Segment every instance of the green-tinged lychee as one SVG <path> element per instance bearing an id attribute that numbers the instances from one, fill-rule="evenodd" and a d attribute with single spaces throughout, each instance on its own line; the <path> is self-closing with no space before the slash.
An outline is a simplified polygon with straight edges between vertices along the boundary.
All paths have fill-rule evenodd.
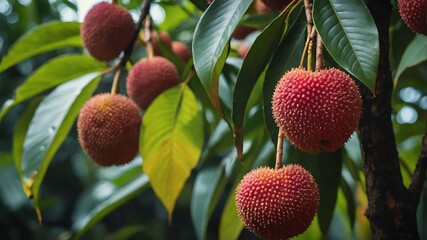
<path id="1" fill-rule="evenodd" d="M 139 131 L 141 123 L 141 119 L 139 109 L 135 103 L 123 95 L 114 95 L 107 93 L 94 96 L 87 101 L 81 110 L 77 122 L 78 132 L 78 136 L 80 144 L 89 157 L 102 166 L 122 165 L 128 163 L 134 158 L 138 151 Z"/>
<path id="2" fill-rule="evenodd" d="M 145 109 L 149 106 L 154 99 L 164 91 L 178 84 L 179 82 L 179 75 L 175 65 L 165 58 L 157 56 L 152 58 L 140 61 L 133 66 L 128 74 L 126 86 L 130 97 L 140 108 Z"/>
<path id="3" fill-rule="evenodd" d="M 103 61 L 108 61 L 117 57 L 129 44 L 133 36 L 135 29 L 134 23 L 131 16 L 127 10 L 117 5 L 105 2 L 101 2 L 93 6 L 87 14 L 81 27 L 81 36 L 84 45 L 92 56 L 97 59 Z"/>
<path id="4" fill-rule="evenodd" d="M 150 39 L 153 49 L 153 51 L 154 55 L 159 56 L 161 56 L 161 49 L 158 43 L 160 40 L 160 42 L 164 48 L 165 47 L 171 49 L 172 45 L 172 41 L 168 33 L 164 32 L 161 31 L 156 34 L 153 31 L 151 34 Z"/>
<path id="5" fill-rule="evenodd" d="M 245 38 L 251 33 L 257 30 L 257 28 L 245 26 L 243 25 L 238 25 L 235 30 L 233 34 L 233 37 L 238 40 L 241 40 Z"/>
<path id="6" fill-rule="evenodd" d="M 272 101 L 272 108 L 274 117 L 277 124 L 282 130 L 288 141 L 297 148 L 307 153 L 332 152 L 344 145 L 358 125 L 361 113 L 361 96 L 355 83 L 347 74 L 337 69 L 333 69 L 323 70 L 313 72 L 302 69 L 294 69 L 286 73 L 281 79 L 276 86 Z"/>
<path id="7" fill-rule="evenodd" d="M 171 45 L 172 49 L 173 52 L 186 62 L 192 57 L 192 55 L 187 45 L 183 43 L 175 41 L 173 41 Z"/>
<path id="8" fill-rule="evenodd" d="M 292 0 L 261 0 L 267 7 L 274 11 L 280 11 L 284 9 L 291 1 Z"/>
<path id="9" fill-rule="evenodd" d="M 427 0 L 398 0 L 399 11 L 401 17 L 408 27 L 415 32 L 422 34 L 427 35 Z"/>
<path id="10" fill-rule="evenodd" d="M 243 43 L 239 46 L 237 51 L 240 58 L 245 58 L 250 48 L 250 45 L 246 43 Z"/>
<path id="11" fill-rule="evenodd" d="M 310 225 L 317 211 L 319 202 L 319 192 L 318 187 L 312 175 L 306 170 L 299 165 L 291 164 L 279 169 L 260 168 L 253 170 L 245 175 L 236 189 L 236 196 L 235 198 L 238 214 L 247 228 L 256 235 L 263 238 L 272 240 L 281 239 L 287 239 L 298 235 L 304 232 Z"/>

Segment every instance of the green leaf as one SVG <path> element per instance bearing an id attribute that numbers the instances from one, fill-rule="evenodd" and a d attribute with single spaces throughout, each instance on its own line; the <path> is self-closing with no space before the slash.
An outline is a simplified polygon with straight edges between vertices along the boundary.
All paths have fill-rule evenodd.
<path id="1" fill-rule="evenodd" d="M 177 199 L 182 189 L 192 170 L 196 165 L 200 157 L 203 144 L 203 120 L 196 99 L 190 89 L 184 85 L 170 89 L 158 96 L 147 110 L 145 114 L 140 136 L 140 149 L 143 160 L 143 169 L 149 178 L 153 189 L 156 194 L 160 199 L 171 216 Z"/>
<path id="2" fill-rule="evenodd" d="M 353 192 L 351 188 L 343 176 L 342 178 L 341 176 L 340 187 L 345 197 L 347 206 L 347 210 L 348 216 L 350 220 L 350 225 L 351 229 L 353 229 L 355 221 L 356 213 L 356 205 Z"/>
<path id="3" fill-rule="evenodd" d="M 406 69 L 416 65 L 427 60 L 427 37 L 419 34 L 417 34 L 413 40 L 408 46 L 405 51 L 402 57 L 396 72 L 394 80 L 394 84 L 396 85 L 398 80 L 400 76 Z"/>
<path id="4" fill-rule="evenodd" d="M 98 61 L 87 55 L 75 54 L 70 55 L 63 55 L 51 60 L 39 68 L 27 78 L 27 80 L 17 89 L 15 99 L 6 106 L 3 107 L 0 113 L 0 120 L 12 107 L 44 92 L 63 83 L 84 75 L 90 73 L 97 71 L 101 71 L 105 69 L 106 65 Z"/>
<path id="5" fill-rule="evenodd" d="M 277 83 L 286 71 L 299 66 L 300 60 L 306 39 L 306 26 L 307 24 L 305 14 L 300 14 L 293 27 L 289 31 L 279 46 L 276 50 L 269 66 L 267 69 L 263 89 L 264 118 L 271 137 L 275 145 L 277 142 L 278 128 L 273 118 L 272 109 L 272 105 L 271 103 L 274 90 Z"/>
<path id="6" fill-rule="evenodd" d="M 195 69 L 213 104 L 217 111 L 224 117 L 218 93 L 218 83 L 220 74 L 226 59 L 229 46 L 229 40 L 234 30 L 242 17 L 252 2 L 252 0 L 215 0 L 204 13 L 197 24 L 194 35 L 192 48 Z"/>
<path id="7" fill-rule="evenodd" d="M 291 146 L 287 146 L 285 163 L 295 163 L 300 165 L 312 173 L 318 185 L 320 194 L 320 203 L 317 214 L 320 228 L 323 234 L 327 234 L 333 216 L 338 194 L 338 189 L 340 185 L 342 164 L 342 151 L 338 150 L 332 153 L 323 153 L 316 155 L 314 155 L 302 152 Z"/>
<path id="8" fill-rule="evenodd" d="M 8 53 L 1 59 L 0 66 L 0 73 L 12 66 L 28 58 L 41 53 L 65 47 L 82 47 L 82 43 L 80 37 L 80 23 L 76 22 L 51 22 L 46 24 L 40 25 L 26 34 L 16 41 L 14 45 L 10 48 Z"/>
<path id="9" fill-rule="evenodd" d="M 289 22 L 288 11 L 283 11 L 256 39 L 244 59 L 243 64 L 238 74 L 233 94 L 233 102 L 232 115 L 235 144 L 239 158 L 241 159 L 243 149 L 243 124 L 248 101 L 254 87 L 262 72 L 263 72 L 281 39 L 284 30 Z M 298 16 L 302 8 L 300 8 L 296 12 Z"/>
<path id="10" fill-rule="evenodd" d="M 24 189 L 28 188 L 31 192 L 30 197 L 34 197 L 35 207 L 41 222 L 41 214 L 38 205 L 38 198 L 40 187 L 48 167 L 53 157 L 60 146 L 67 136 L 82 106 L 92 94 L 99 82 L 100 73 L 92 73 L 63 84 L 50 93 L 42 102 L 37 109 L 29 127 L 24 143 L 21 166 L 24 178 Z"/>
<path id="11" fill-rule="evenodd" d="M 102 202 L 98 204 L 96 208 L 89 212 L 84 216 L 74 223 L 72 228 L 75 232 L 75 239 L 79 238 L 88 230 L 95 224 L 107 215 L 131 199 L 135 197 L 149 187 L 149 181 L 146 175 L 140 175 L 140 176 L 128 183 L 114 190 L 113 194 Z"/>
<path id="12" fill-rule="evenodd" d="M 248 15 L 242 19 L 241 24 L 243 25 L 257 28 L 262 29 L 268 26 L 273 20 L 277 18 L 277 13 L 269 13 L 265 14 L 252 14 Z"/>
<path id="13" fill-rule="evenodd" d="M 338 64 L 358 79 L 364 84 L 374 93 L 379 59 L 379 38 L 377 29 L 374 21 L 369 11 L 362 0 L 315 0 L 313 6 L 313 20 L 318 31 L 327 50 Z"/>
<path id="14" fill-rule="evenodd" d="M 192 197 L 191 200 L 191 215 L 196 235 L 198 239 L 206 239 L 206 232 L 209 220 L 213 210 L 217 203 L 219 199 L 215 199 L 215 195 L 218 195 L 222 193 L 225 187 L 227 180 L 224 174 L 224 167 L 221 163 L 220 165 L 208 167 L 202 170 L 198 173 L 194 184 Z"/>

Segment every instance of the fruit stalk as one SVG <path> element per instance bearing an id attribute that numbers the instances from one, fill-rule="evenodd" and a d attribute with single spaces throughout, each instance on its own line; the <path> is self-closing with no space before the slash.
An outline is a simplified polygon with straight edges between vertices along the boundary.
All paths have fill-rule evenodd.
<path id="1" fill-rule="evenodd" d="M 320 70 L 324 68 L 323 55 L 323 45 L 321 37 L 318 33 L 317 35 L 316 42 L 316 61 L 315 68 L 316 70 Z"/>
<path id="2" fill-rule="evenodd" d="M 152 35 L 151 34 L 151 24 L 150 17 L 148 14 L 145 21 L 144 34 L 144 42 L 146 47 L 147 55 L 148 60 L 154 56 L 153 46 L 151 40 Z"/>
<path id="3" fill-rule="evenodd" d="M 276 151 L 276 158 L 275 169 L 279 169 L 282 168 L 282 164 L 283 148 L 283 141 L 284 135 L 282 129 L 283 128 L 279 128 L 278 138 L 277 142 Z"/>
<path id="4" fill-rule="evenodd" d="M 112 86 L 111 90 L 111 94 L 113 94 L 113 95 L 117 93 L 118 87 L 118 82 L 120 78 L 122 70 L 122 68 L 118 68 L 116 72 L 114 77 Z"/>

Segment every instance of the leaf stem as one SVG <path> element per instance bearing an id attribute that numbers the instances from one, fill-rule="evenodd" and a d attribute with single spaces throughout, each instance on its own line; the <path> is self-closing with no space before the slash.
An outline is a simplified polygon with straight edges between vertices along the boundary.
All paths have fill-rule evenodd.
<path id="1" fill-rule="evenodd" d="M 184 86 L 188 85 L 189 81 L 191 80 L 195 73 L 194 67 L 192 68 L 191 69 L 184 81 L 183 80 L 182 86 Z"/>
<path id="2" fill-rule="evenodd" d="M 279 169 L 282 168 L 282 164 L 283 148 L 283 141 L 284 135 L 282 129 L 283 128 L 279 128 L 278 139 L 277 138 L 276 154 L 276 158 L 275 169 Z"/>

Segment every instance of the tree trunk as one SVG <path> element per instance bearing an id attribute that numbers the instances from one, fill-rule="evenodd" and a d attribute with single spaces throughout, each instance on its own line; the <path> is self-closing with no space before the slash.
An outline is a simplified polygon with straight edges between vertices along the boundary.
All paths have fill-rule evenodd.
<path id="1" fill-rule="evenodd" d="M 375 21 L 379 32 L 380 55 L 375 94 L 374 97 L 367 88 L 361 84 L 359 85 L 363 99 L 363 111 L 358 131 L 362 154 L 363 164 L 363 169 L 366 179 L 366 188 L 368 199 L 368 208 L 365 213 L 370 222 L 373 233 L 375 239 L 419 239 L 416 218 L 416 211 L 419 200 L 413 198 L 403 184 L 400 168 L 391 118 L 391 99 L 393 88 L 393 83 L 390 70 L 389 57 L 389 36 L 388 31 L 392 7 L 390 0 L 370 0 L 367 5 Z"/>

